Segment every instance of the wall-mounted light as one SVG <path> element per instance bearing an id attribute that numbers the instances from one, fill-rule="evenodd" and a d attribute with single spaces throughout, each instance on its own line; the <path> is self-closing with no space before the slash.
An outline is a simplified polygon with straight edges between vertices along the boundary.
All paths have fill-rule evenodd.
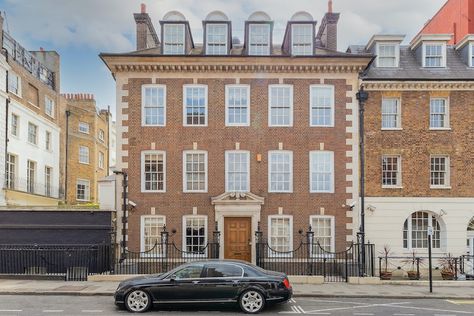
<path id="1" fill-rule="evenodd" d="M 262 155 L 261 154 L 257 154 L 256 157 L 257 162 L 261 162 L 262 160 Z"/>

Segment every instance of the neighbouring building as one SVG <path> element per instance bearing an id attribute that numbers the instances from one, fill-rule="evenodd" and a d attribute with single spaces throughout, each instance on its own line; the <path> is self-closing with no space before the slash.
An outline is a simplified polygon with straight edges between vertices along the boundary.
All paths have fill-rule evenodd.
<path id="1" fill-rule="evenodd" d="M 116 156 L 117 146 L 116 142 L 117 138 L 116 133 L 116 122 L 111 120 L 109 120 L 109 152 L 108 150 L 109 156 L 109 175 L 112 175 L 114 170 L 116 169 Z"/>
<path id="2" fill-rule="evenodd" d="M 327 251 L 344 250 L 357 228 L 357 210 L 347 206 L 358 199 L 358 109 L 355 95 L 359 88 L 358 76 L 373 57 L 369 54 L 352 54 L 337 52 L 337 24 L 339 16 L 329 8 L 318 30 L 314 18 L 307 12 L 296 12 L 287 23 L 283 44 L 274 44 L 272 34 L 274 23 L 267 14 L 259 11 L 250 15 L 243 26 L 245 33 L 243 43 L 233 40 L 231 22 L 224 13 L 217 11 L 209 13 L 203 22 L 204 44 L 194 43 L 189 23 L 180 11 L 167 12 L 160 22 L 160 33 L 156 31 L 143 5 L 142 12 L 134 15 L 137 25 L 137 51 L 128 53 L 104 53 L 100 55 L 116 81 L 117 109 L 117 168 L 128 173 L 128 196 L 132 209 L 128 211 L 127 238 L 129 250 L 148 251 L 160 238 L 160 232 L 165 224 L 169 231 L 176 231 L 173 238 L 184 250 L 192 251 L 204 246 L 216 228 L 220 233 L 220 257 L 255 261 L 255 232 L 259 227 L 272 248 L 282 251 L 294 249 L 311 225 L 316 238 Z"/>
<path id="3" fill-rule="evenodd" d="M 366 225 L 367 237 L 379 250 L 385 245 L 389 246 L 395 256 L 406 256 L 414 251 L 421 256 L 428 255 L 427 229 L 433 229 L 433 250 L 435 257 L 450 253 L 456 256 L 474 252 L 474 173 L 473 164 L 474 150 L 472 146 L 474 139 L 474 67 L 473 57 L 474 36 L 468 35 L 455 46 L 449 44 L 452 35 L 419 35 L 408 45 L 401 45 L 405 36 L 391 35 L 374 35 L 366 46 L 350 46 L 349 51 L 357 53 L 372 53 L 378 56 L 362 76 L 363 86 L 370 94 L 365 108 L 366 168 Z"/>
<path id="4" fill-rule="evenodd" d="M 7 56 L 3 51 L 0 55 L 0 105 L 1 109 L 0 116 L 0 146 L 7 146 L 7 138 L 6 134 L 7 128 L 8 106 L 7 79 L 7 75 L 10 68 L 7 62 Z M 5 194 L 5 190 L 3 189 L 5 182 L 5 172 L 0 172 L 0 206 L 6 206 Z M 6 158 L 6 154 L 4 150 L 0 150 L 0 170 L 6 170 L 6 164 L 5 166 Z M 3 25 L 3 18 L 0 14 L 0 26 Z M 4 45 L 0 45 L 2 47 Z"/>
<path id="5" fill-rule="evenodd" d="M 66 143 L 66 202 L 70 204 L 97 203 L 98 199 L 98 194 L 97 181 L 107 176 L 109 172 L 109 129 L 111 118 L 110 110 L 101 110 L 96 107 L 96 102 L 93 95 L 89 94 L 63 94 L 64 102 L 64 110 L 67 118 L 64 124 Z"/>
<path id="6" fill-rule="evenodd" d="M 425 25 L 419 33 L 419 35 L 446 34 L 453 35 L 447 43 L 451 45 L 455 45 L 465 38 L 466 35 L 470 34 L 474 34 L 474 0 L 448 0 L 445 4 Z"/>
<path id="7" fill-rule="evenodd" d="M 62 197 L 62 187 L 60 179 L 62 162 L 60 158 L 60 140 L 59 113 L 58 109 L 60 81 L 59 74 L 60 67 L 59 56 L 55 51 L 27 51 L 7 33 L 2 31 L 2 46 L 5 51 L 9 66 L 7 82 L 8 97 L 9 101 L 4 109 L 9 112 L 2 112 L 2 137 L 6 137 L 6 142 L 2 139 L 2 159 L 4 151 L 6 155 L 2 161 L 5 165 L 5 180 L 0 183 L 2 192 L 0 202 L 7 206 L 55 206 Z"/>

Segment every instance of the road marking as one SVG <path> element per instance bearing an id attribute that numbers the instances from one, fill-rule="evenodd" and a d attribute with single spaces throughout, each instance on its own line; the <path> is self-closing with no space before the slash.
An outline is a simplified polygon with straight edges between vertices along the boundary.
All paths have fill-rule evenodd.
<path id="1" fill-rule="evenodd" d="M 474 300 L 445 300 L 448 302 L 453 304 L 460 305 L 474 304 Z"/>
<path id="2" fill-rule="evenodd" d="M 415 316 L 415 314 L 408 314 L 400 313 L 396 313 L 392 315 L 395 316 Z"/>
<path id="3" fill-rule="evenodd" d="M 0 310 L 0 312 L 21 312 L 24 310 Z"/>
<path id="4" fill-rule="evenodd" d="M 316 310 L 310 311 L 306 311 L 306 313 L 310 314 L 320 312 L 330 311 L 343 310 L 357 309 L 362 308 L 381 307 L 385 306 L 386 307 L 402 307 L 399 305 L 405 304 L 409 304 L 409 302 L 398 302 L 400 303 L 395 303 L 377 304 L 361 305 L 357 306 L 343 307 L 331 308 Z"/>
<path id="5" fill-rule="evenodd" d="M 60 313 L 65 311 L 63 310 L 44 310 L 41 312 L 46 313 Z"/>
<path id="6" fill-rule="evenodd" d="M 434 314 L 434 316 L 457 316 L 454 314 Z"/>
<path id="7" fill-rule="evenodd" d="M 296 303 L 296 301 L 292 298 L 288 301 L 291 303 Z"/>
<path id="8" fill-rule="evenodd" d="M 345 304 L 362 305 L 366 305 L 366 303 L 354 302 L 343 301 L 327 300 L 312 300 L 310 301 L 317 302 L 321 302 L 338 303 Z"/>
<path id="9" fill-rule="evenodd" d="M 440 312 L 454 313 L 469 314 L 474 314 L 474 312 L 463 311 L 451 310 L 443 310 L 431 308 L 414 307 L 410 306 L 398 306 L 398 308 L 412 309 L 419 310 L 433 311 Z M 440 315 L 442 314 L 437 314 Z"/>
<path id="10" fill-rule="evenodd" d="M 375 314 L 371 313 L 353 313 L 353 315 L 360 316 L 371 316 Z"/>
<path id="11" fill-rule="evenodd" d="M 104 311 L 102 310 L 82 310 L 83 313 L 101 313 Z"/>

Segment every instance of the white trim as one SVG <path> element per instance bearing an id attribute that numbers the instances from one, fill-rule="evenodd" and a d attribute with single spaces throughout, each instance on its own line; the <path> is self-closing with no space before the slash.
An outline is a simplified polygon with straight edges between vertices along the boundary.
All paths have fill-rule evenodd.
<path id="1" fill-rule="evenodd" d="M 90 134 L 90 124 L 86 122 L 80 121 L 79 120 L 78 127 L 78 132 L 81 133 L 86 134 Z M 82 127 L 86 127 L 87 131 L 85 131 L 81 130 L 81 125 Z"/>
<path id="2" fill-rule="evenodd" d="M 474 43 L 472 42 L 470 42 L 468 47 L 468 51 L 469 61 L 468 63 L 469 67 L 474 67 L 474 60 L 473 62 L 474 55 L 473 51 L 474 49 Z"/>
<path id="3" fill-rule="evenodd" d="M 310 56 L 314 55 L 314 24 L 310 23 L 295 23 L 291 24 L 291 55 L 294 56 Z M 310 43 L 311 45 L 311 49 L 309 54 L 295 54 L 294 51 L 294 26 L 304 26 L 308 27 L 308 25 L 311 29 L 311 39 Z"/>
<path id="4" fill-rule="evenodd" d="M 203 84 L 184 84 L 183 87 L 183 126 L 190 127 L 207 127 L 208 125 L 208 111 L 209 113 L 208 104 L 208 86 Z M 196 124 L 198 125 L 191 124 L 187 124 L 186 105 L 186 89 L 189 88 L 204 88 L 205 104 L 205 123 L 203 124 Z"/>
<path id="5" fill-rule="evenodd" d="M 166 216 L 162 215 L 141 215 L 140 218 L 140 252 L 144 252 L 145 250 L 145 245 L 144 240 L 145 236 L 144 231 L 145 225 L 144 227 L 145 219 L 146 218 L 163 218 L 163 225 L 166 225 Z M 162 255 L 158 255 L 157 257 L 161 257 L 164 255 L 160 254 Z M 140 255 L 142 256 L 140 257 L 150 257 L 148 256 Z M 161 240 L 161 236 L 160 234 L 160 238 Z"/>
<path id="6" fill-rule="evenodd" d="M 163 50 L 162 48 L 163 55 L 184 55 L 186 50 L 186 33 L 185 24 L 183 23 L 163 23 L 163 36 L 162 40 Z M 169 27 L 175 27 L 173 26 L 178 26 L 182 29 L 182 33 L 183 35 L 178 44 L 182 45 L 182 50 L 178 52 L 167 52 L 166 49 L 168 44 L 166 40 L 165 41 L 167 29 Z M 174 45 L 173 45 L 169 47 L 174 47 Z M 172 43 L 175 44 L 177 43 Z"/>
<path id="7" fill-rule="evenodd" d="M 252 27 L 259 26 L 263 26 L 266 28 L 267 34 L 267 43 L 265 55 L 264 53 L 263 56 L 266 56 L 270 55 L 271 34 L 271 28 L 269 23 L 249 23 L 248 26 L 248 42 L 249 40 L 248 47 L 248 55 L 251 56 L 261 56 L 263 55 L 256 54 L 252 52 L 252 47 L 256 47 L 252 45 L 252 30 L 251 32 Z"/>
<path id="8" fill-rule="evenodd" d="M 432 41 L 428 41 L 430 42 L 423 42 L 421 49 L 422 49 L 422 66 L 425 68 L 445 68 L 447 63 L 446 58 L 447 60 L 447 50 L 446 52 L 447 47 L 446 42 Z M 441 51 L 442 55 L 441 64 L 440 66 L 427 66 L 426 63 L 426 45 L 441 45 Z"/>
<path id="9" fill-rule="evenodd" d="M 53 118 L 55 118 L 55 113 L 56 107 L 55 102 L 52 98 L 47 95 L 45 95 L 45 114 L 50 117 Z M 47 113 L 46 108 L 47 101 L 48 99 L 50 100 L 52 105 L 51 114 Z"/>
<path id="10" fill-rule="evenodd" d="M 162 127 L 166 126 L 166 118 L 167 112 L 166 114 L 167 106 L 167 94 L 166 85 L 158 84 L 143 84 L 141 90 L 141 126 L 146 127 Z M 145 89 L 148 88 L 152 88 L 163 89 L 163 124 L 146 124 L 145 103 Z"/>
<path id="11" fill-rule="evenodd" d="M 389 189 L 397 189 L 402 188 L 402 159 L 401 155 L 397 154 L 382 154 L 381 165 L 381 169 L 382 175 L 381 179 L 382 184 L 382 188 Z M 397 157 L 397 165 L 398 173 L 399 177 L 397 177 L 397 184 L 395 185 L 384 185 L 383 182 L 383 160 L 385 157 L 390 158 Z"/>
<path id="12" fill-rule="evenodd" d="M 16 93 L 12 91 L 10 91 L 8 86 L 7 84 L 6 88 L 9 93 L 11 93 L 19 98 L 22 98 L 22 79 L 18 74 L 11 70 L 8 70 L 8 81 L 10 81 L 9 75 L 13 75 L 17 77 L 18 91 L 18 93 Z"/>
<path id="13" fill-rule="evenodd" d="M 402 105 L 401 98 L 399 97 L 382 97 L 382 100 L 380 108 L 381 114 L 381 130 L 402 130 Z M 397 125 L 395 128 L 387 127 L 383 127 L 383 114 L 384 116 L 383 108 L 383 104 L 385 100 L 397 100 Z"/>
<path id="14" fill-rule="evenodd" d="M 440 247 L 436 247 L 432 246 L 432 249 L 438 251 L 445 249 L 445 246 L 447 241 L 443 239 L 443 233 L 445 234 L 447 233 L 442 230 L 447 228 L 443 224 L 439 219 L 437 215 L 431 211 L 425 210 L 420 210 L 410 213 L 409 216 L 403 221 L 402 228 L 402 249 L 410 251 L 427 251 L 429 247 L 423 248 L 424 247 L 418 248 L 412 246 L 413 242 L 413 238 L 412 217 L 415 213 L 427 213 L 429 217 L 428 218 L 428 227 L 432 227 L 432 220 L 435 219 L 439 226 L 440 242 Z M 407 221 L 407 248 L 405 248 L 403 244 L 405 240 L 403 235 L 404 231 L 404 225 Z"/>
<path id="15" fill-rule="evenodd" d="M 183 178 L 182 176 L 183 182 L 183 192 L 186 193 L 207 193 L 208 189 L 208 152 L 203 150 L 184 150 L 183 153 L 182 160 L 182 164 L 183 168 L 182 170 Z M 187 190 L 186 187 L 186 154 L 204 154 L 205 174 L 205 189 L 203 190 Z"/>
<path id="16" fill-rule="evenodd" d="M 76 180 L 76 184 L 75 189 L 76 193 L 75 195 L 76 201 L 87 202 L 88 202 L 91 200 L 91 196 L 90 193 L 91 189 L 90 185 L 91 181 L 87 179 L 77 178 Z M 89 198 L 85 199 L 78 199 L 77 189 L 78 183 L 79 185 L 78 181 L 87 182 L 87 185 L 88 193 L 84 192 L 85 196 Z M 83 182 L 82 184 L 84 184 Z"/>
<path id="17" fill-rule="evenodd" d="M 206 45 L 205 49 L 206 55 L 215 55 L 219 56 L 219 55 L 223 56 L 224 55 L 228 55 L 228 47 L 229 37 L 228 39 L 229 33 L 229 25 L 226 23 L 206 23 Z M 214 26 L 224 26 L 225 28 L 225 38 L 224 42 L 225 48 L 225 53 L 223 54 L 210 54 L 209 51 L 209 37 L 210 31 L 209 33 L 209 28 L 211 25 Z"/>
<path id="18" fill-rule="evenodd" d="M 450 161 L 450 157 L 449 155 L 441 154 L 431 154 L 430 157 L 429 165 L 430 171 L 430 175 L 429 179 L 430 183 L 430 189 L 451 189 L 450 175 L 450 167 L 451 169 Z M 446 171 L 446 175 L 445 184 L 443 185 L 432 185 L 431 182 L 431 171 L 432 173 L 431 166 L 431 159 L 433 158 L 445 158 L 446 166 L 445 165 Z"/>
<path id="19" fill-rule="evenodd" d="M 226 150 L 225 153 L 225 192 L 236 192 L 234 191 L 229 191 L 228 184 L 228 170 L 229 166 L 228 165 L 229 161 L 228 155 L 231 153 L 243 153 L 247 154 L 247 189 L 249 190 L 243 191 L 238 191 L 241 192 L 250 192 L 250 151 L 242 150 Z"/>
<path id="20" fill-rule="evenodd" d="M 166 153 L 165 151 L 155 150 L 144 150 L 146 151 L 141 151 L 141 172 L 140 176 L 141 180 L 141 192 L 144 193 L 165 193 L 166 191 Z M 145 170 L 144 161 L 145 163 L 144 158 L 146 154 L 152 154 L 163 155 L 163 190 L 145 190 L 145 179 L 144 174 Z"/>
<path id="21" fill-rule="evenodd" d="M 271 193 L 293 193 L 293 179 L 294 175 L 293 166 L 293 151 L 285 150 L 271 150 L 273 151 L 268 151 L 268 177 L 267 175 L 268 181 L 268 192 Z M 271 155 L 274 154 L 289 154 L 290 172 L 289 186 L 289 190 L 281 190 L 283 191 L 277 190 L 272 190 L 271 187 Z"/>
<path id="22" fill-rule="evenodd" d="M 268 127 L 293 127 L 293 112 L 294 108 L 293 99 L 293 85 L 289 84 L 270 84 L 272 85 L 268 85 L 268 109 L 267 107 L 268 113 Z M 289 124 L 287 125 L 282 125 L 272 124 L 271 121 L 271 106 L 272 102 L 271 93 L 272 88 L 289 88 L 289 105 L 290 109 L 289 120 Z"/>
<path id="23" fill-rule="evenodd" d="M 332 151 L 326 151 L 317 150 L 313 151 L 310 151 L 309 154 L 309 185 L 310 193 L 334 193 L 335 191 L 335 173 L 334 156 L 334 152 Z M 318 153 L 328 153 L 330 154 L 332 158 L 331 171 L 331 177 L 330 190 L 326 191 L 314 190 L 312 187 L 312 180 L 313 166 L 312 168 L 313 162 L 313 154 L 317 154 Z"/>
<path id="24" fill-rule="evenodd" d="M 316 218 L 320 218 L 324 219 L 329 218 L 331 221 L 331 247 L 330 252 L 335 252 L 335 216 L 329 215 L 310 215 L 309 218 L 309 223 L 311 227 L 314 228 L 313 223 L 313 219 Z M 313 249 L 310 249 L 311 253 L 312 258 L 313 256 Z M 315 233 L 313 236 L 313 237 L 317 237 Z M 318 255 L 314 255 L 315 258 Z M 313 228 L 313 233 L 314 233 L 314 229 Z"/>
<path id="25" fill-rule="evenodd" d="M 398 68 L 400 63 L 400 43 L 396 42 L 377 42 L 376 45 L 376 58 L 375 63 L 376 61 L 376 67 L 381 68 Z M 393 66 L 381 66 L 379 63 L 379 59 L 380 55 L 379 51 L 380 45 L 390 46 L 394 46 L 395 48 L 395 65 Z"/>
<path id="26" fill-rule="evenodd" d="M 201 257 L 207 258 L 208 248 L 205 246 L 207 246 L 208 240 L 208 216 L 206 215 L 183 215 L 182 218 L 182 248 L 183 252 L 182 255 L 184 258 L 189 257 Z M 202 255 L 197 255 L 195 254 L 191 256 L 185 255 L 189 252 L 187 251 L 186 236 L 186 219 L 188 219 L 189 218 L 204 218 L 204 228 L 205 226 L 204 242 L 203 246 L 206 247 L 204 252 Z"/>
<path id="27" fill-rule="evenodd" d="M 450 98 L 448 97 L 431 97 L 429 101 L 429 130 L 451 130 L 450 121 Z M 442 127 L 432 127 L 431 124 L 431 102 L 434 100 L 445 100 L 445 108 L 446 110 L 444 116 L 445 114 L 444 121 L 444 126 Z"/>
<path id="28" fill-rule="evenodd" d="M 78 159 L 80 164 L 88 164 L 86 165 L 90 164 L 90 148 L 88 146 L 84 146 L 80 145 L 79 148 L 79 155 Z M 82 161 L 81 158 L 81 149 L 83 149 L 83 148 L 87 149 L 87 161 Z"/>
<path id="29" fill-rule="evenodd" d="M 250 85 L 244 84 L 232 84 L 228 85 L 225 85 L 225 125 L 228 126 L 250 126 L 250 103 L 251 105 L 250 98 Z M 229 103 L 228 105 L 229 97 L 229 89 L 231 89 L 232 88 L 242 88 L 247 90 L 247 116 L 246 120 L 247 122 L 243 124 L 241 123 L 229 123 Z"/>
<path id="30" fill-rule="evenodd" d="M 288 254 L 284 255 L 285 254 L 277 255 L 278 254 L 272 252 L 271 249 L 268 249 L 268 256 L 271 257 L 286 257 L 284 258 L 292 257 L 292 253 L 293 249 L 293 216 L 291 215 L 269 215 L 268 218 L 268 226 L 267 237 L 269 247 L 272 248 L 273 246 L 271 243 L 271 223 L 272 219 L 289 219 L 289 247 Z"/>
<path id="31" fill-rule="evenodd" d="M 335 125 L 335 89 L 334 85 L 316 84 L 312 85 L 310 85 L 310 89 L 309 112 L 309 117 L 310 127 L 334 127 Z M 328 125 L 323 125 L 313 124 L 312 117 L 313 119 L 313 104 L 312 104 L 314 92 L 313 93 L 313 88 L 330 88 L 332 97 L 331 100 L 331 123 Z"/>

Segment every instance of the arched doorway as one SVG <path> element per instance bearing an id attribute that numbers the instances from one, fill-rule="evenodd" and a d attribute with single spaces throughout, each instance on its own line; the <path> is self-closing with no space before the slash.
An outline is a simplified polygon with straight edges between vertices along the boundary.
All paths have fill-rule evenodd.
<path id="1" fill-rule="evenodd" d="M 466 273 L 469 274 L 474 275 L 474 216 L 470 221 L 467 228 L 467 252 L 468 258 L 466 264 Z"/>

